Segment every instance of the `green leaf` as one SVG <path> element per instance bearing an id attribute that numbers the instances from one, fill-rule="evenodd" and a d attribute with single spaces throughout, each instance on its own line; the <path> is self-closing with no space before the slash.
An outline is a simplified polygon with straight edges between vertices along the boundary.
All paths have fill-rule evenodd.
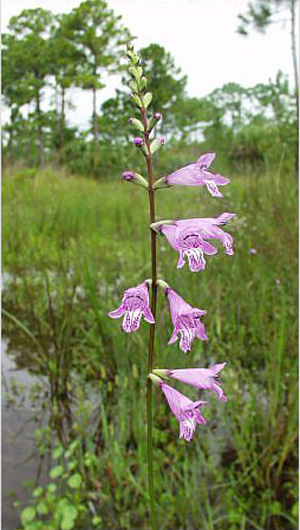
<path id="1" fill-rule="evenodd" d="M 56 447 L 52 454 L 54 459 L 57 459 L 61 457 L 63 453 L 63 447 L 61 446 L 57 446 L 59 447 Z"/>
<path id="2" fill-rule="evenodd" d="M 36 515 L 36 511 L 35 508 L 31 507 L 29 507 L 22 510 L 21 515 L 21 521 L 24 527 L 26 525 L 34 520 Z"/>
<path id="3" fill-rule="evenodd" d="M 147 109 L 152 100 L 152 94 L 151 92 L 147 92 L 143 98 L 143 104 L 146 109 Z"/>
<path id="4" fill-rule="evenodd" d="M 57 466 L 53 468 L 52 468 L 49 474 L 50 477 L 52 478 L 56 478 L 62 475 L 64 470 L 62 466 Z"/>
<path id="5" fill-rule="evenodd" d="M 299 512 L 299 504 L 297 501 L 292 507 L 292 508 L 291 512 L 293 517 L 298 518 Z"/>
<path id="6" fill-rule="evenodd" d="M 32 494 L 34 497 L 38 497 L 42 495 L 43 493 L 43 488 L 41 487 L 39 487 L 35 489 Z"/>
<path id="7" fill-rule="evenodd" d="M 274 501 L 271 505 L 271 514 L 274 515 L 278 515 L 283 512 L 282 508 L 281 503 L 278 501 Z"/>
<path id="8" fill-rule="evenodd" d="M 47 486 L 47 490 L 51 493 L 53 493 L 57 490 L 57 486 L 55 484 L 51 483 Z"/>
<path id="9" fill-rule="evenodd" d="M 70 471 L 74 469 L 76 467 L 77 463 L 76 461 L 72 461 L 68 463 L 68 470 Z"/>
<path id="10" fill-rule="evenodd" d="M 71 530 L 74 526 L 75 521 L 78 514 L 78 511 L 76 507 L 72 505 L 68 505 L 64 507 L 62 514 L 63 518 L 60 526 L 62 530 Z"/>
<path id="11" fill-rule="evenodd" d="M 68 485 L 72 488 L 79 488 L 82 482 L 82 478 L 80 474 L 77 473 L 73 475 L 68 479 Z"/>
<path id="12" fill-rule="evenodd" d="M 47 506 L 44 502 L 40 502 L 37 506 L 36 508 L 38 513 L 42 515 L 47 515 L 49 511 L 48 507 Z"/>
<path id="13" fill-rule="evenodd" d="M 101 523 L 102 521 L 101 517 L 97 515 L 95 515 L 92 519 L 92 524 L 96 526 L 97 525 Z"/>

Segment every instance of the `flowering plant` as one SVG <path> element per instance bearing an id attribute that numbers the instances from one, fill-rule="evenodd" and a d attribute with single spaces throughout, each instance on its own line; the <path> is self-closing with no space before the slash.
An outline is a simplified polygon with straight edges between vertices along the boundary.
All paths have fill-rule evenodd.
<path id="1" fill-rule="evenodd" d="M 153 530 L 157 528 L 155 509 L 153 465 L 152 418 L 152 394 L 154 385 L 161 389 L 173 414 L 179 422 L 179 437 L 190 442 L 194 436 L 197 424 L 206 424 L 200 409 L 208 402 L 199 400 L 193 401 L 165 381 L 176 380 L 200 389 L 209 390 L 216 393 L 219 400 L 225 403 L 227 399 L 216 377 L 226 364 L 225 362 L 206 368 L 168 369 L 154 369 L 156 316 L 158 286 L 168 299 L 171 318 L 174 328 L 169 344 L 173 344 L 179 339 L 179 346 L 185 354 L 191 350 L 194 339 L 207 340 L 204 325 L 201 319 L 206 314 L 205 310 L 192 307 L 163 280 L 157 278 L 157 234 L 165 236 L 172 248 L 179 253 L 177 268 L 182 268 L 187 260 L 191 272 L 197 272 L 206 268 L 205 255 L 215 255 L 218 249 L 207 240 L 215 239 L 221 241 L 227 255 L 234 254 L 232 236 L 221 229 L 236 214 L 224 212 L 216 218 L 197 218 L 176 220 L 157 221 L 155 211 L 155 191 L 175 185 L 182 186 L 205 186 L 211 195 L 218 198 L 223 197 L 218 187 L 229 183 L 228 178 L 207 171 L 216 156 L 213 152 L 201 155 L 197 162 L 188 165 L 154 182 L 153 169 L 153 154 L 165 144 L 165 137 L 150 139 L 151 133 L 163 116 L 157 111 L 151 116 L 147 116 L 147 109 L 152 99 L 152 93 L 146 90 L 147 83 L 140 60 L 130 42 L 127 46 L 127 56 L 129 60 L 130 87 L 132 91 L 131 97 L 139 112 L 139 118 L 133 117 L 128 121 L 139 133 L 132 141 L 145 159 L 148 179 L 130 169 L 122 173 L 124 181 L 134 183 L 148 191 L 149 201 L 151 240 L 151 278 L 143 281 L 138 285 L 125 291 L 120 306 L 108 314 L 113 319 L 123 316 L 123 330 L 128 333 L 134 332 L 139 328 L 142 316 L 150 325 L 147 390 L 147 427 L 148 467 L 151 526 Z"/>

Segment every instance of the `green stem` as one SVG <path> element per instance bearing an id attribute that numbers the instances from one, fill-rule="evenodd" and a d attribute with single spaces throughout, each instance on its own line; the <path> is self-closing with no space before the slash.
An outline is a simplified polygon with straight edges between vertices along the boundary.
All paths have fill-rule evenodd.
<path id="1" fill-rule="evenodd" d="M 147 438 L 148 460 L 148 474 L 150 505 L 150 521 L 152 530 L 157 530 L 157 523 L 155 509 L 154 476 L 153 478 L 153 434 L 152 430 L 153 424 L 152 418 L 153 414 L 152 409 L 152 383 L 149 378 L 147 381 Z M 153 167 L 152 158 L 150 150 L 150 146 L 149 133 L 147 129 L 147 124 L 146 111 L 142 107 L 141 112 L 141 116 L 144 127 L 144 137 L 147 148 L 148 154 L 146 158 L 147 164 L 149 183 L 149 195 L 150 217 L 150 223 L 155 222 L 155 206 L 153 182 Z M 157 267 L 156 244 L 156 233 L 151 229 L 151 276 L 152 280 L 151 289 L 151 311 L 156 321 L 157 289 Z M 152 372 L 155 354 L 155 323 L 150 325 L 149 349 L 148 360 L 148 373 Z"/>

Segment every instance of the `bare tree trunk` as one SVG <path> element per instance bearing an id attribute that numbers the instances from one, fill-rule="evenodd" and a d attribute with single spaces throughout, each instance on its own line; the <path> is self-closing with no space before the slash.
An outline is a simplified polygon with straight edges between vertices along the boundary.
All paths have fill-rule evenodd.
<path id="1" fill-rule="evenodd" d="M 295 83 L 296 106 L 298 117 L 299 115 L 299 99 L 298 101 L 299 93 L 298 68 L 298 66 L 296 46 L 295 15 L 295 6 L 296 0 L 291 0 L 291 5 L 290 3 L 291 11 L 291 43 L 293 63 Z"/>
<path id="2" fill-rule="evenodd" d="M 11 109 L 10 124 L 9 137 L 10 155 L 10 165 L 12 168 L 14 161 L 14 143 L 13 145 L 14 137 L 14 130 L 13 132 L 14 124 L 14 110 L 12 107 Z"/>
<path id="3" fill-rule="evenodd" d="M 38 164 L 39 166 L 43 164 L 44 160 L 44 150 L 43 139 L 42 118 L 42 114 L 40 106 L 40 89 L 38 88 L 36 92 L 36 102 L 37 124 L 38 146 Z"/>
<path id="4" fill-rule="evenodd" d="M 59 123 L 59 134 L 58 149 L 59 153 L 58 158 L 60 164 L 62 161 L 62 153 L 61 153 L 64 143 L 64 138 L 65 118 L 65 87 L 61 86 L 61 109 Z"/>
<path id="5" fill-rule="evenodd" d="M 61 129 L 64 129 L 65 125 L 65 87 L 62 87 L 62 91 L 61 98 L 62 96 L 61 105 Z"/>
<path id="6" fill-rule="evenodd" d="M 91 90 L 93 90 L 93 120 L 92 118 L 93 124 L 93 134 L 94 138 L 93 143 L 92 167 L 92 169 L 94 173 L 98 160 L 98 153 L 99 137 L 98 139 L 99 132 L 98 128 L 97 109 L 97 92 L 95 87 Z"/>
<path id="7" fill-rule="evenodd" d="M 298 66 L 296 46 L 296 42 L 295 19 L 295 6 L 296 0 L 292 0 L 290 5 L 291 9 L 291 43 L 293 63 L 294 70 L 295 86 L 295 95 L 296 103 L 297 117 L 297 121 L 299 118 L 299 91 L 298 70 Z M 296 143 L 295 162 L 295 166 L 297 178 L 298 178 L 299 157 L 298 144 L 298 140 Z"/>

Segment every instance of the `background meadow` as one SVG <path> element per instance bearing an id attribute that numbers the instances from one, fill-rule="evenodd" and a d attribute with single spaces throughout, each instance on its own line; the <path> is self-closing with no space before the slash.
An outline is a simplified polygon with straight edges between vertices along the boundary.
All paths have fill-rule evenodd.
<path id="1" fill-rule="evenodd" d="M 4 428 L 3 528 L 31 530 L 148 529 L 145 390 L 148 329 L 144 322 L 139 332 L 128 336 L 120 331 L 120 322 L 109 319 L 107 313 L 118 306 L 124 290 L 150 276 L 150 234 L 147 228 L 149 218 L 147 193 L 120 180 L 121 171 L 128 168 L 143 172 L 143 161 L 130 141 L 136 133 L 126 124 L 133 111 L 129 101 L 122 52 L 130 30 L 124 27 L 113 35 L 102 25 L 104 3 L 100 0 L 82 2 L 58 17 L 42 9 L 24 12 L 12 21 L 3 38 L 3 96 L 10 116 L 3 133 L 2 228 L 3 262 L 3 340 L 5 344 L 3 398 L 4 421 L 17 426 L 13 434 Z M 221 406 L 211 394 L 205 412 L 206 422 L 189 445 L 178 439 L 178 426 L 160 393 L 155 398 L 155 476 L 160 527 L 167 530 L 273 530 L 296 529 L 298 516 L 297 489 L 297 251 L 297 90 L 289 76 L 280 71 L 273 79 L 246 87 L 231 81 L 202 97 L 189 97 L 186 77 L 166 48 L 153 42 L 140 51 L 149 76 L 149 89 L 155 94 L 153 109 L 162 111 L 164 119 L 156 134 L 165 134 L 167 142 L 155 157 L 156 173 L 159 177 L 197 159 L 203 151 L 216 151 L 217 157 L 212 169 L 231 178 L 222 200 L 212 199 L 202 188 L 161 190 L 156 193 L 158 218 L 215 216 L 226 210 L 238 214 L 228 227 L 235 241 L 235 256 L 226 256 L 219 245 L 219 254 L 208 258 L 206 272 L 193 274 L 186 268 L 176 270 L 177 256 L 162 237 L 158 241 L 159 276 L 165 279 L 193 305 L 208 310 L 204 320 L 209 341 L 195 343 L 192 352 L 185 356 L 176 345 L 167 346 L 172 329 L 167 303 L 160 294 L 158 304 L 157 367 L 207 366 L 227 360 L 221 379 L 229 401 Z M 104 57 L 107 52 L 103 33 L 112 46 L 106 68 L 120 71 L 119 91 L 103 102 L 99 100 L 101 69 L 93 71 L 89 51 L 93 45 Z M 84 131 L 68 120 L 67 91 L 75 86 L 96 104 Z M 21 490 L 22 465 L 8 465 L 15 446 L 31 438 L 31 454 L 16 455 L 33 462 Z M 268 2 L 271 12 L 257 11 L 267 32 L 278 3 Z M 288 28 L 292 21 L 294 2 L 283 6 Z M 249 13 L 243 31 L 255 32 Z M 14 477 L 17 482 L 15 493 L 9 489 Z M 113 29 L 123 24 L 113 18 Z M 267 3 L 254 2 L 256 10 Z"/>

